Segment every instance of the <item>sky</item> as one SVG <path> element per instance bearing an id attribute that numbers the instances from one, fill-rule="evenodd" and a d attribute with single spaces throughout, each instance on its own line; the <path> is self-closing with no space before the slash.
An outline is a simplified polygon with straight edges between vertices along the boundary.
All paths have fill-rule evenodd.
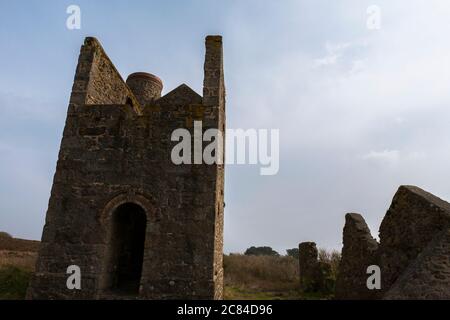
<path id="1" fill-rule="evenodd" d="M 10 1 L 0 0 L 0 229 L 20 238 L 40 240 L 79 50 L 85 36 L 96 36 L 123 77 L 135 71 L 146 71 L 159 76 L 164 82 L 163 95 L 184 82 L 197 92 L 202 93 L 204 50 L 204 37 L 209 34 L 223 35 L 228 128 L 280 129 L 280 164 L 278 175 L 262 176 L 256 165 L 227 165 L 226 170 L 225 195 L 225 252 L 242 252 L 250 246 L 270 246 L 282 253 L 304 241 L 315 241 L 320 248 L 341 249 L 345 212 L 358 212 L 364 216 L 374 237 L 398 187 L 403 184 L 416 185 L 444 199 L 450 199 L 450 39 L 450 1 L 357 0 L 237 1 Z M 70 30 L 66 27 L 67 7 L 73 4 L 81 8 L 81 30 Z M 372 16 L 370 5 L 376 5 L 379 13 L 379 28 L 369 28 L 367 22 Z"/>

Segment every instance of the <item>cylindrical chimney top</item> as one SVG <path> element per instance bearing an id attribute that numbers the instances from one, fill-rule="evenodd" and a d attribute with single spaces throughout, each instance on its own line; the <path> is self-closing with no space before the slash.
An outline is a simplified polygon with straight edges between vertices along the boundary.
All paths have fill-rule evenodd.
<path id="1" fill-rule="evenodd" d="M 126 81 L 126 83 L 132 91 L 139 103 L 143 106 L 150 103 L 154 100 L 160 98 L 163 86 L 161 79 L 154 75 L 149 73 L 143 72 L 137 72 L 129 75 Z"/>

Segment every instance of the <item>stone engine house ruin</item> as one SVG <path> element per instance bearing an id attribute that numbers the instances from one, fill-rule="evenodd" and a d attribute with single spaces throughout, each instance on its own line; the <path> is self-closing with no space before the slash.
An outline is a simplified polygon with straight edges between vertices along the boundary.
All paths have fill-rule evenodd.
<path id="1" fill-rule="evenodd" d="M 379 234 L 379 244 L 371 235 L 369 228 L 361 215 L 354 213 L 347 214 L 343 235 L 343 244 L 342 257 L 336 285 L 336 299 L 450 299 L 450 204 L 431 194 L 415 186 L 401 186 L 396 193 L 380 227 Z M 372 265 L 380 266 L 381 274 L 381 290 L 369 290 L 366 283 L 368 277 L 367 268 Z"/>
<path id="2" fill-rule="evenodd" d="M 364 218 L 358 213 L 346 213 L 343 234 L 343 246 L 335 286 L 335 300 L 373 300 L 382 299 L 395 300 L 450 299 L 450 204 L 443 200 L 415 186 L 400 186 L 380 226 L 379 235 L 380 242 L 373 238 Z M 303 242 L 299 246 L 300 288 L 304 291 L 318 291 L 325 286 L 329 268 L 326 263 L 321 265 L 315 242 Z M 375 288 L 367 284 L 375 268 L 379 271 L 379 287 Z"/>
<path id="3" fill-rule="evenodd" d="M 213 128 L 225 131 L 225 97 L 222 40 L 221 36 L 207 36 L 204 69 L 203 97 L 184 84 L 161 97 L 163 83 L 156 76 L 141 72 L 131 74 L 125 83 L 96 38 L 86 38 L 79 57 L 54 179 L 35 274 L 27 291 L 30 299 L 89 299 L 118 298 L 161 299 L 221 299 L 223 294 L 223 266 L 224 164 L 174 164 L 171 160 L 171 151 L 176 142 L 170 141 L 174 129 L 183 128 L 193 131 L 193 121 L 202 121 L 203 130 Z M 66 285 L 69 265 L 78 265 L 81 271 L 81 290 L 69 290 Z"/>

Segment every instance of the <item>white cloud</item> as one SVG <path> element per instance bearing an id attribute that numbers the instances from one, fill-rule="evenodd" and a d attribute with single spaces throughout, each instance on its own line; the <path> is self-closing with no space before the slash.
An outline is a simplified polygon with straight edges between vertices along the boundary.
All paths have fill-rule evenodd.
<path id="1" fill-rule="evenodd" d="M 326 43 L 325 47 L 326 51 L 326 55 L 324 57 L 320 58 L 314 60 L 314 67 L 318 67 L 332 65 L 336 64 L 339 58 L 343 55 L 345 51 L 352 44 L 348 43 L 340 43 L 336 44 Z"/>
<path id="2" fill-rule="evenodd" d="M 370 152 L 360 157 L 364 160 L 375 161 L 379 162 L 380 161 L 384 163 L 385 164 L 391 164 L 389 165 L 397 164 L 400 159 L 400 151 L 396 150 L 385 150 L 381 151 L 370 151 Z"/>

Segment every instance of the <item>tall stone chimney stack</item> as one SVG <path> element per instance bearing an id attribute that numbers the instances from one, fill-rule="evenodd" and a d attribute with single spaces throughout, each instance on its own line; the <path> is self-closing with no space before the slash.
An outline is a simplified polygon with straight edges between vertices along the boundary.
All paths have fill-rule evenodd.
<path id="1" fill-rule="evenodd" d="M 139 103 L 144 106 L 161 97 L 161 93 L 163 88 L 163 84 L 160 78 L 152 74 L 144 72 L 137 72 L 129 75 L 126 81 L 126 83 L 131 90 L 134 94 Z"/>

